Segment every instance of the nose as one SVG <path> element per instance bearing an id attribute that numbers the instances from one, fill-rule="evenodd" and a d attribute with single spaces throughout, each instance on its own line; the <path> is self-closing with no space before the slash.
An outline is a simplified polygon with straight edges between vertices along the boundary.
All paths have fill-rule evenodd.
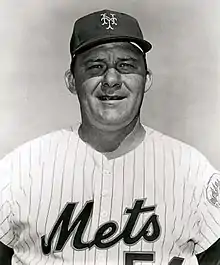
<path id="1" fill-rule="evenodd" d="M 103 75 L 102 89 L 106 91 L 106 90 L 113 89 L 113 93 L 115 89 L 120 89 L 121 85 L 121 77 L 119 72 L 114 68 L 109 68 L 106 72 L 104 76 Z"/>

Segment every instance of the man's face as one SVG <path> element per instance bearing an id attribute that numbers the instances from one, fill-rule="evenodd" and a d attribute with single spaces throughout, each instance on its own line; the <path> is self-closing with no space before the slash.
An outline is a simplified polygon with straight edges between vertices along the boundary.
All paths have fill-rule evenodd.
<path id="1" fill-rule="evenodd" d="M 74 68 L 74 72 L 76 91 L 79 99 L 82 117 L 82 121 L 101 129 L 108 129 L 113 130 L 121 128 L 128 125 L 134 118 L 138 116 L 143 98 L 146 79 L 146 72 L 143 54 L 130 44 L 131 43 L 111 43 L 100 45 L 85 52 L 77 56 Z"/>

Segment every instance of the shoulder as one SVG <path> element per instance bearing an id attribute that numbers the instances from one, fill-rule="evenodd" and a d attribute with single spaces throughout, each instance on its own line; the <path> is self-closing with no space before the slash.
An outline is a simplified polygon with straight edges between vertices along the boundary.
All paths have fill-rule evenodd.
<path id="1" fill-rule="evenodd" d="M 71 140 L 71 141 L 76 142 L 78 138 L 77 134 L 74 130 L 70 129 L 62 129 L 60 130 L 54 131 L 44 135 L 38 137 L 29 141 L 28 141 L 17 147 L 5 156 L 0 160 L 0 171 L 4 168 L 9 168 L 11 164 L 15 162 L 15 161 L 30 160 L 34 162 L 35 161 L 39 161 L 37 162 L 43 161 L 54 148 L 56 146 L 60 146 L 68 144 L 66 143 Z"/>
<path id="2" fill-rule="evenodd" d="M 211 164 L 204 154 L 203 154 L 194 147 L 184 142 L 164 134 L 148 127 L 144 126 L 146 133 L 145 142 L 149 144 L 152 151 L 154 147 L 153 155 L 158 164 L 165 163 L 165 165 L 174 170 L 176 175 L 181 176 L 181 179 L 185 179 L 190 186 L 190 187 L 195 188 L 196 183 L 196 196 L 198 201 L 202 192 L 207 192 L 207 188 L 208 189 L 212 190 L 214 185 L 218 184 L 220 187 L 220 175 L 219 171 L 215 168 Z"/>
<path id="3" fill-rule="evenodd" d="M 145 125 L 143 125 L 144 128 L 146 132 L 146 140 L 150 139 L 156 143 L 161 143 L 164 145 L 168 145 L 174 147 L 183 147 L 186 149 L 196 149 L 183 141 L 167 135 L 166 134 L 149 127 Z"/>
<path id="4" fill-rule="evenodd" d="M 0 160 L 0 176 L 1 180 L 0 185 L 0 191 L 5 187 L 12 185 L 17 185 L 22 179 L 22 183 L 26 183 L 29 178 L 29 174 L 35 172 L 36 175 L 43 169 L 45 164 L 56 156 L 59 156 L 59 154 L 63 154 L 63 150 L 66 150 L 69 143 L 71 142 L 72 146 L 76 146 L 78 139 L 77 133 L 71 130 L 62 129 L 62 130 L 51 132 L 47 134 L 41 136 L 27 142 L 19 146 L 13 150 Z"/>
<path id="5" fill-rule="evenodd" d="M 171 152 L 174 157 L 175 157 L 179 156 L 179 160 L 180 158 L 182 164 L 187 163 L 193 163 L 196 161 L 202 163 L 208 163 L 207 159 L 198 149 L 183 141 L 167 135 L 163 133 L 144 125 L 143 127 L 145 128 L 146 134 L 145 141 L 151 141 L 153 142 L 156 149 L 160 149 L 164 151 L 165 153 L 170 152 Z"/>

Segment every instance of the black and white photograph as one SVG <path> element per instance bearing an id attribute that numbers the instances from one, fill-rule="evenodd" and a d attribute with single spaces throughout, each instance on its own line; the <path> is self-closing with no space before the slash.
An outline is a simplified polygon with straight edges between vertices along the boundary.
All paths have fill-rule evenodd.
<path id="1" fill-rule="evenodd" d="M 220 265 L 220 50 L 220 2 L 216 0 L 126 0 L 105 0 L 81 1 L 77 0 L 29 1 L 3 0 L 0 4 L 0 125 L 0 265 L 216 265 Z"/>

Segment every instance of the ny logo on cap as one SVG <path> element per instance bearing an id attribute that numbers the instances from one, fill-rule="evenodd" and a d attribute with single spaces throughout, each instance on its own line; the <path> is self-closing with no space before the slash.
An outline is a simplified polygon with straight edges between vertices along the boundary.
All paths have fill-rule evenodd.
<path id="1" fill-rule="evenodd" d="M 115 14 L 110 13 L 111 17 L 107 16 L 107 14 L 106 13 L 102 14 L 101 15 L 101 19 L 102 25 L 107 25 L 109 26 L 105 28 L 108 29 L 114 30 L 115 29 L 111 26 L 116 25 L 117 25 L 117 17 L 116 19 Z"/>

